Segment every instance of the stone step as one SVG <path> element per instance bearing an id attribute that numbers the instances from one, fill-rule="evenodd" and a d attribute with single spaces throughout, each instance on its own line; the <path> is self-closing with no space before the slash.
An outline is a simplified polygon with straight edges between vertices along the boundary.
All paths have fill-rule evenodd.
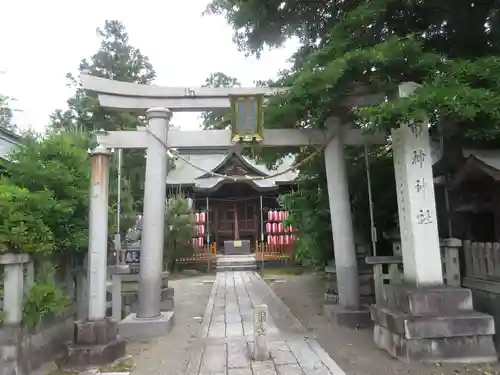
<path id="1" fill-rule="evenodd" d="M 256 263 L 252 265 L 231 265 L 217 266 L 216 269 L 217 272 L 236 271 L 240 271 L 255 270 L 257 267 Z"/>

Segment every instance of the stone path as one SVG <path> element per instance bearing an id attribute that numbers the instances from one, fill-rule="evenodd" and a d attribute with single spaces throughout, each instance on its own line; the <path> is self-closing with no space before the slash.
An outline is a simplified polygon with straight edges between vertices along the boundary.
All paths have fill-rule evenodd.
<path id="1" fill-rule="evenodd" d="M 218 273 L 206 310 L 198 339 L 193 348 L 186 375 L 293 375 L 297 374 L 332 375 L 345 375 L 344 371 L 330 358 L 313 337 L 309 337 L 308 333 L 302 324 L 294 317 L 289 309 L 274 293 L 258 274 L 250 271 Z M 271 356 L 269 360 L 257 362 L 250 359 L 253 348 L 253 305 L 267 304 L 269 313 L 267 323 L 268 344 Z"/>

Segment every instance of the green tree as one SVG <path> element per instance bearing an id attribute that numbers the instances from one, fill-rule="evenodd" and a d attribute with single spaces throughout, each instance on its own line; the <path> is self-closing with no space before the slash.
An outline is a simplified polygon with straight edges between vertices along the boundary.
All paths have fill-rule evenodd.
<path id="1" fill-rule="evenodd" d="M 88 246 L 88 222 L 90 162 L 86 146 L 86 139 L 77 133 L 59 132 L 50 132 L 42 137 L 35 134 L 26 134 L 23 138 L 23 144 L 12 152 L 9 163 L 3 163 L 11 182 L 21 189 L 25 189 L 35 194 L 48 194 L 50 198 L 49 205 L 40 217 L 50 230 L 53 236 L 55 249 L 64 254 L 72 254 L 84 252 Z"/>
<path id="2" fill-rule="evenodd" d="M 231 111 L 227 109 L 220 109 L 216 110 L 208 111 L 202 113 L 202 117 L 203 123 L 202 122 L 203 129 L 225 129 L 229 127 L 231 123 Z M 210 73 L 212 74 L 205 80 L 203 87 L 224 88 L 236 87 L 241 86 L 240 82 L 235 78 L 227 75 L 221 72 Z"/>
<path id="3" fill-rule="evenodd" d="M 165 261 L 169 270 L 173 270 L 176 264 L 175 261 L 180 257 L 192 256 L 194 249 L 191 241 L 195 234 L 195 225 L 193 218 L 192 212 L 189 208 L 187 198 L 180 193 L 175 193 L 167 199 L 165 230 L 165 249 L 164 253 Z"/>
<path id="4" fill-rule="evenodd" d="M 126 82 L 142 84 L 151 84 L 156 74 L 148 58 L 142 54 L 140 50 L 129 43 L 129 36 L 121 22 L 113 20 L 106 21 L 103 28 L 96 29 L 102 39 L 100 49 L 89 59 L 83 59 L 79 66 L 79 71 L 100 77 Z M 76 90 L 74 96 L 68 100 L 68 111 L 57 110 L 52 116 L 52 127 L 66 129 L 78 129 L 89 132 L 102 129 L 107 130 L 132 130 L 144 125 L 144 117 L 139 116 L 135 113 L 122 110 L 116 111 L 99 106 L 98 99 L 96 94 L 83 89 L 76 78 L 69 74 L 67 76 L 71 85 Z M 123 179 L 129 181 L 130 191 L 136 203 L 136 210 L 142 210 L 142 204 L 144 184 L 145 160 L 143 150 L 123 150 Z"/>
<path id="5" fill-rule="evenodd" d="M 328 117 L 334 115 L 348 117 L 365 128 L 389 129 L 407 121 L 428 120 L 433 125 L 457 125 L 459 139 L 471 139 L 498 142 L 499 122 L 500 117 L 498 84 L 500 23 L 500 4 L 493 0 L 479 2 L 443 0 L 439 2 L 424 1 L 363 0 L 318 2 L 243 0 L 228 1 L 213 0 L 207 11 L 225 16 L 234 29 L 234 37 L 241 49 L 249 53 L 259 54 L 265 47 L 278 47 L 289 37 L 297 37 L 302 44 L 294 57 L 295 65 L 274 83 L 292 87 L 290 91 L 271 102 L 266 111 L 266 127 L 296 127 L 307 126 L 321 128 Z M 393 94 L 390 101 L 346 113 L 339 105 L 342 97 L 350 90 L 363 88 L 370 92 L 381 92 L 393 93 L 398 84 L 405 81 L 414 81 L 422 85 L 411 98 L 395 98 Z M 319 164 L 311 163 L 300 170 L 301 175 L 316 181 L 324 187 L 324 180 L 316 179 Z M 379 175 L 373 174 L 379 190 L 394 189 L 394 178 L 387 178 L 385 184 Z M 361 170 L 360 157 L 348 158 L 349 171 Z M 351 181 L 351 200 L 356 203 L 358 181 Z M 382 174 L 387 177 L 393 172 L 389 161 Z M 384 222 L 389 222 L 390 210 L 386 211 Z M 312 203 L 309 208 L 315 212 L 319 207 Z M 374 155 L 384 153 L 380 148 Z"/>
<path id="6" fill-rule="evenodd" d="M 10 104 L 12 98 L 4 95 L 0 94 L 0 127 L 6 129 L 10 131 L 17 132 L 17 126 L 13 122 L 13 118 L 14 112 Z"/>

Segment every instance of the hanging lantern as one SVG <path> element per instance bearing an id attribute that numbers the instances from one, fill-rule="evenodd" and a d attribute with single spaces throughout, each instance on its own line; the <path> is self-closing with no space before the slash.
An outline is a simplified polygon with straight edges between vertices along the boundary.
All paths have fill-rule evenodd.
<path id="1" fill-rule="evenodd" d="M 284 219 L 284 211 L 279 211 L 278 216 L 279 221 L 283 221 Z"/>
<path id="2" fill-rule="evenodd" d="M 270 245 L 272 242 L 272 237 L 273 236 L 269 235 L 267 237 L 267 243 Z"/>
<path id="3" fill-rule="evenodd" d="M 205 224 L 205 220 L 206 216 L 205 212 L 201 212 L 199 215 L 199 220 L 200 220 L 199 222 L 203 224 L 204 222 Z"/>
<path id="4" fill-rule="evenodd" d="M 232 138 L 232 142 L 261 142 L 263 139 L 263 107 L 264 95 L 242 95 L 240 96 L 230 96 L 230 101 L 232 112 L 232 124 L 231 122 Z"/>
<path id="5" fill-rule="evenodd" d="M 198 240 L 198 244 L 199 248 L 203 248 L 204 246 L 204 237 L 199 237 Z"/>
<path id="6" fill-rule="evenodd" d="M 266 224 L 266 233 L 270 233 L 272 228 L 272 226 L 270 222 L 269 222 L 267 223 Z"/>
<path id="7" fill-rule="evenodd" d="M 281 222 L 279 222 L 278 225 L 278 233 L 283 233 L 284 229 L 283 223 Z"/>
<path id="8" fill-rule="evenodd" d="M 195 223 L 199 223 L 200 219 L 200 217 L 199 213 L 195 213 Z"/>
<path id="9" fill-rule="evenodd" d="M 291 226 L 289 226 L 289 232 L 293 232 L 293 227 Z"/>
<path id="10" fill-rule="evenodd" d="M 205 228 L 204 225 L 199 225 L 199 235 L 203 236 L 205 234 L 204 231 Z"/>
<path id="11" fill-rule="evenodd" d="M 289 232 L 289 227 L 287 226 L 284 227 L 284 232 L 287 233 Z"/>
<path id="12" fill-rule="evenodd" d="M 273 222 L 272 225 L 272 233 L 277 233 L 277 223 Z"/>
<path id="13" fill-rule="evenodd" d="M 282 245 L 284 244 L 284 237 L 285 236 L 281 235 L 279 237 L 279 244 Z"/>

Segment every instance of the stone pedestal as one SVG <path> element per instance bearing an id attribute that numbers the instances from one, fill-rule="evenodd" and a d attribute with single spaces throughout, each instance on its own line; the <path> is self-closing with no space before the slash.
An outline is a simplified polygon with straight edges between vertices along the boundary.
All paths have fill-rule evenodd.
<path id="1" fill-rule="evenodd" d="M 227 255 L 233 255 L 250 254 L 251 252 L 251 245 L 249 240 L 238 240 L 236 241 L 224 241 L 224 254 Z"/>
<path id="2" fill-rule="evenodd" d="M 493 317 L 473 310 L 472 294 L 469 289 L 448 286 L 426 287 L 419 287 L 404 285 L 385 285 L 385 297 L 381 303 L 371 306 L 371 316 L 374 323 L 374 340 L 377 346 L 385 350 L 395 357 L 404 361 L 441 362 L 483 363 L 496 361 L 497 357 L 493 341 L 495 330 Z"/>
<path id="3" fill-rule="evenodd" d="M 74 327 L 74 341 L 66 344 L 64 355 L 58 363 L 61 368 L 68 369 L 83 369 L 94 366 L 102 366 L 111 363 L 125 355 L 125 342 L 120 339 L 117 334 L 117 323 L 107 318 L 99 321 L 76 321 Z"/>
<path id="4" fill-rule="evenodd" d="M 137 317 L 137 314 L 133 313 L 129 315 L 119 323 L 119 329 L 120 337 L 122 337 L 128 341 L 139 341 L 168 335 L 170 332 L 174 323 L 174 311 L 169 311 L 165 312 L 161 312 L 159 317 L 150 319 Z"/>

